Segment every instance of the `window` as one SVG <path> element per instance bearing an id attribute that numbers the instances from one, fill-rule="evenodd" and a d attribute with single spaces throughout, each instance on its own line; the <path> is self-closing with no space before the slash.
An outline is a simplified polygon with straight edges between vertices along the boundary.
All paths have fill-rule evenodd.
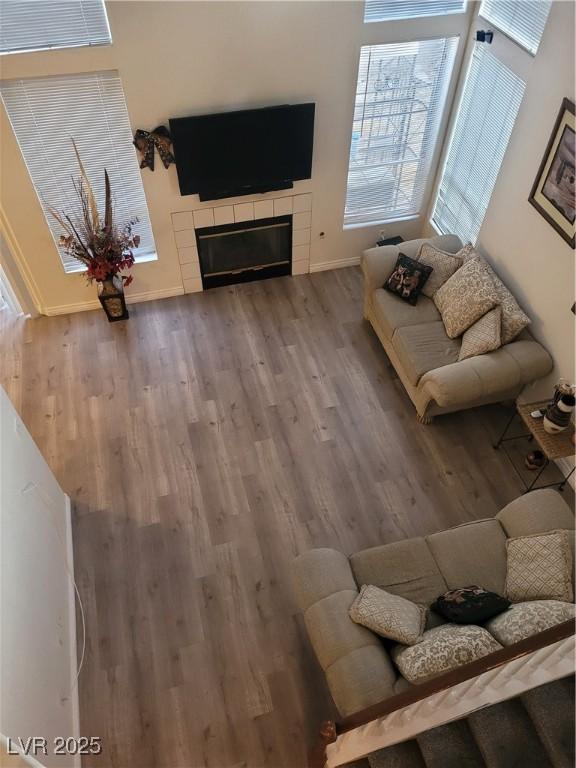
<path id="1" fill-rule="evenodd" d="M 16 53 L 29 51 L 106 44 L 112 43 L 106 12 L 103 0 L 0 0 L 0 53 Z"/>
<path id="2" fill-rule="evenodd" d="M 509 140 L 523 96 L 525 83 L 496 58 L 481 44 L 476 44 L 467 76 L 440 183 L 432 219 L 434 225 L 442 233 L 455 233 L 465 242 L 475 242 L 483 220 Z"/>
<path id="3" fill-rule="evenodd" d="M 373 22 L 415 18 L 464 12 L 466 7 L 466 0 L 365 0 L 364 22 Z"/>
<path id="4" fill-rule="evenodd" d="M 480 7 L 480 15 L 493 24 L 505 34 L 532 54 L 536 55 L 551 7 L 551 0 L 483 0 Z"/>
<path id="5" fill-rule="evenodd" d="M 353 124 L 344 222 L 345 226 L 389 221 L 419 215 L 457 45 L 458 38 L 454 38 L 361 47 L 361 52 Z"/>
<path id="6" fill-rule="evenodd" d="M 62 229 L 47 210 L 48 205 L 60 210 L 76 209 L 76 200 L 73 193 L 71 177 L 78 178 L 79 172 L 70 137 L 74 137 L 101 211 L 104 206 L 104 168 L 108 169 L 113 193 L 115 222 L 121 224 L 136 216 L 140 219 L 135 229 L 142 239 L 135 254 L 137 261 L 155 259 L 155 248 L 142 181 L 132 141 L 132 134 L 120 78 L 116 71 L 0 82 L 0 92 L 18 142 L 56 244 Z M 84 267 L 73 259 L 66 259 L 61 252 L 65 272 L 81 271 Z"/>

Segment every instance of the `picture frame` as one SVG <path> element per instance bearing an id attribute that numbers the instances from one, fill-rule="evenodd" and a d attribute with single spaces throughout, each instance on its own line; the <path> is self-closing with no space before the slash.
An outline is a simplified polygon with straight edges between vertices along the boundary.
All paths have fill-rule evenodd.
<path id="1" fill-rule="evenodd" d="M 576 138 L 575 105 L 570 99 L 564 98 L 535 180 L 528 200 L 571 247 L 575 248 L 575 233 L 576 211 L 575 194 L 575 158 Z"/>

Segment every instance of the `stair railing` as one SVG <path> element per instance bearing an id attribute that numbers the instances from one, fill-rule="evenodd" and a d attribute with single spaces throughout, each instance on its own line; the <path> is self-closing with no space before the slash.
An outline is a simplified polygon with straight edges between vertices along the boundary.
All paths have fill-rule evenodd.
<path id="1" fill-rule="evenodd" d="M 318 741 L 310 752 L 308 764 L 309 768 L 324 768 L 327 764 L 327 752 L 329 745 L 338 743 L 339 738 L 354 730 L 396 713 L 442 692 L 449 692 L 454 687 L 528 656 L 532 656 L 534 661 L 539 662 L 536 652 L 571 638 L 575 633 L 575 623 L 571 620 L 531 636 L 519 642 L 500 649 L 477 660 L 418 685 L 338 721 L 326 721 L 322 724 Z M 363 752 L 349 757 L 349 761 L 355 760 L 367 753 Z M 574 663 L 574 649 L 569 654 L 572 671 Z M 517 665 L 511 665 L 517 674 Z M 526 664 L 530 663 L 531 659 L 526 659 Z M 476 707 L 472 706 L 470 712 Z"/>

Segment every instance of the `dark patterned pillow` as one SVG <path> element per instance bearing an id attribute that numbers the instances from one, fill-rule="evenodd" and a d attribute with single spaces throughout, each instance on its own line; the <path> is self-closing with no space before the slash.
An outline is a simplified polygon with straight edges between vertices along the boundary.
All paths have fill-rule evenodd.
<path id="1" fill-rule="evenodd" d="M 432 267 L 417 261 L 409 257 L 404 254 L 400 253 L 393 271 L 383 287 L 414 306 L 422 289 L 433 270 Z"/>
<path id="2" fill-rule="evenodd" d="M 431 606 L 432 610 L 439 614 L 450 622 L 461 624 L 479 624 L 507 610 L 511 602 L 495 593 L 487 591 L 478 586 L 473 585 L 466 587 L 451 590 L 440 596 Z"/>

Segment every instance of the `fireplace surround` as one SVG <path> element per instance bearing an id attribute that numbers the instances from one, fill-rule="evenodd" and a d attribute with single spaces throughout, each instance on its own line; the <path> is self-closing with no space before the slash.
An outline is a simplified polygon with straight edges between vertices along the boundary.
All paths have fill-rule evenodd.
<path id="1" fill-rule="evenodd" d="M 281 216 L 196 229 L 196 236 L 202 283 L 204 289 L 235 283 L 257 280 L 291 274 L 292 263 L 292 215 Z"/>

